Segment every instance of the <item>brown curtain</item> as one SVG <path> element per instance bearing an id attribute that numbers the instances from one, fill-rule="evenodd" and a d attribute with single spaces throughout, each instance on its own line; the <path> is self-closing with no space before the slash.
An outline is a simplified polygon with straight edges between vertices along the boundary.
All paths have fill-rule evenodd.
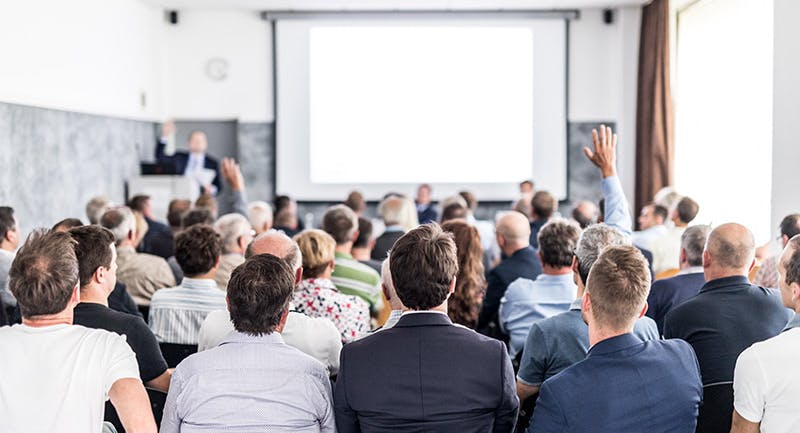
<path id="1" fill-rule="evenodd" d="M 648 5 L 643 7 L 641 23 L 638 78 L 636 137 L 636 172 L 635 213 L 652 200 L 655 193 L 661 188 L 673 184 L 674 136 L 674 116 L 670 85 L 669 0 L 654 0 Z"/>

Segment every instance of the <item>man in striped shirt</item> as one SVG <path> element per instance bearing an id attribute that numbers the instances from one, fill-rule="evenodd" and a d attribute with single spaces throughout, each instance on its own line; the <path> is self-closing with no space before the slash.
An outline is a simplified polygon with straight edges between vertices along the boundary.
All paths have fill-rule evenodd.
<path id="1" fill-rule="evenodd" d="M 331 279 L 339 291 L 346 294 L 358 296 L 370 304 L 370 309 L 373 314 L 380 312 L 383 308 L 382 295 L 380 285 L 380 275 L 372 268 L 355 260 L 351 254 L 353 244 L 358 235 L 358 219 L 355 213 L 345 205 L 337 205 L 328 209 L 323 216 L 322 229 L 333 237 L 336 243 L 334 268 Z"/>
<path id="2" fill-rule="evenodd" d="M 177 235 L 175 239 L 175 257 L 185 276 L 180 285 L 176 287 L 158 290 L 152 297 L 149 314 L 149 325 L 159 342 L 178 344 L 197 344 L 200 327 L 207 315 L 214 310 L 226 309 L 226 293 L 219 288 L 214 280 L 220 261 L 222 246 L 220 237 L 211 226 L 201 224 L 193 226 Z"/>

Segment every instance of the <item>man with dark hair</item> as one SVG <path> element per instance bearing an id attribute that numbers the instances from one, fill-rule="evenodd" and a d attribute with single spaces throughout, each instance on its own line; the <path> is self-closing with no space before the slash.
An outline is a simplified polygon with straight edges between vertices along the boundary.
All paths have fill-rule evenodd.
<path id="1" fill-rule="evenodd" d="M 173 255 L 173 236 L 170 228 L 166 225 L 155 220 L 152 209 L 150 196 L 141 194 L 133 197 L 128 201 L 127 205 L 132 211 L 140 213 L 144 218 L 148 225 L 148 229 L 138 247 L 136 251 L 152 254 L 167 259 Z"/>
<path id="2" fill-rule="evenodd" d="M 184 230 L 198 224 L 213 225 L 215 221 L 215 219 L 212 209 L 205 207 L 195 207 L 184 214 L 181 220 L 181 223 Z"/>
<path id="3" fill-rule="evenodd" d="M 681 248 L 681 237 L 691 221 L 693 221 L 699 211 L 699 206 L 695 201 L 688 197 L 682 197 L 677 204 L 671 213 L 671 220 L 675 226 L 668 228 L 666 234 L 652 241 L 649 249 L 653 255 L 653 269 L 656 274 L 672 269 L 679 268 L 680 264 L 678 260 Z"/>
<path id="4" fill-rule="evenodd" d="M 367 206 L 366 201 L 362 193 L 355 190 L 350 192 L 347 198 L 343 204 L 350 208 L 355 212 L 357 216 L 361 217 L 366 210 Z"/>
<path id="5" fill-rule="evenodd" d="M 168 208 L 167 219 L 173 236 L 182 230 L 182 220 L 184 215 L 192 208 L 192 204 L 190 200 L 182 199 L 174 199 L 170 201 Z"/>
<path id="6" fill-rule="evenodd" d="M 15 252 L 19 244 L 20 238 L 19 230 L 17 222 L 14 216 L 14 212 L 13 208 L 6 206 L 0 206 L 0 308 L 6 308 L 11 309 L 17 305 L 17 301 L 12 293 L 9 289 L 9 282 L 8 278 L 10 269 L 15 256 Z"/>
<path id="7" fill-rule="evenodd" d="M 260 254 L 251 257 L 234 270 L 229 283 L 227 295 L 228 308 L 235 331 L 228 334 L 220 345 L 212 349 L 192 355 L 182 362 L 174 372 L 171 389 L 166 402 L 161 428 L 162 433 L 176 433 L 198 425 L 214 431 L 252 431 L 256 425 L 259 431 L 306 431 L 335 432 L 330 381 L 327 372 L 322 364 L 285 343 L 281 335 L 288 319 L 295 282 L 295 276 L 291 267 L 286 261 L 269 254 Z"/>
<path id="8" fill-rule="evenodd" d="M 371 254 L 375 245 L 375 240 L 371 238 L 373 231 L 373 225 L 370 220 L 359 216 L 358 221 L 358 235 L 353 244 L 351 252 L 353 258 L 373 269 L 380 274 L 382 262 L 371 259 Z"/>
<path id="9" fill-rule="evenodd" d="M 605 432 L 624 433 L 659 432 L 690 433 L 695 431 L 696 419 L 702 395 L 702 387 L 696 358 L 689 345 L 681 340 L 644 342 L 632 333 L 634 325 L 647 309 L 646 300 L 650 285 L 650 276 L 647 261 L 634 246 L 609 246 L 599 255 L 590 272 L 582 304 L 583 316 L 588 325 L 591 348 L 586 358 L 543 383 L 528 432 Z M 657 378 L 658 391 L 654 392 L 642 383 L 642 378 Z M 636 372 L 634 379 L 631 372 Z"/>
<path id="10" fill-rule="evenodd" d="M 531 230 L 530 239 L 530 245 L 535 249 L 539 249 L 538 240 L 538 232 L 549 220 L 555 212 L 557 207 L 557 203 L 554 197 L 548 191 L 537 191 L 533 196 L 531 200 L 531 219 L 530 226 Z"/>
<path id="11" fill-rule="evenodd" d="M 663 236 L 667 233 L 667 229 L 664 223 L 668 215 L 668 210 L 661 205 L 650 204 L 643 207 L 638 220 L 640 231 L 636 231 L 631 235 L 633 245 L 649 251 L 652 242 L 657 239 Z"/>
<path id="12" fill-rule="evenodd" d="M 789 240 L 779 260 L 780 290 L 783 305 L 796 312 L 794 318 L 780 334 L 767 340 L 753 344 L 738 357 L 734 372 L 734 409 L 731 433 L 759 433 L 760 431 L 774 433 L 792 433 L 800 431 L 800 419 L 795 406 L 800 397 L 800 381 L 796 373 L 797 367 L 800 363 L 800 301 L 800 236 L 796 235 Z"/>
<path id="13" fill-rule="evenodd" d="M 71 229 L 76 227 L 80 227 L 84 225 L 80 219 L 74 218 L 66 218 L 53 225 L 51 230 L 65 232 Z"/>
<path id="14" fill-rule="evenodd" d="M 706 282 L 697 295 L 672 309 L 665 318 L 663 334 L 665 338 L 680 338 L 691 344 L 698 358 L 704 385 L 732 383 L 736 359 L 745 349 L 755 343 L 775 336 L 786 326 L 789 316 L 779 297 L 767 289 L 752 285 L 749 281 L 748 274 L 754 264 L 755 242 L 753 235 L 746 227 L 733 223 L 718 226 L 709 235 L 703 255 L 703 265 Z M 704 406 L 701 411 L 701 419 L 704 410 L 716 410 L 732 414 L 733 406 L 711 408 Z M 724 430 L 730 428 L 730 418 L 726 418 L 726 425 L 717 426 Z"/>
<path id="15" fill-rule="evenodd" d="M 456 246 L 451 234 L 443 232 L 437 224 L 427 224 L 411 230 L 397 241 L 390 255 L 390 270 L 396 294 L 407 309 L 393 327 L 346 345 L 342 350 L 340 371 L 334 396 L 337 428 L 340 433 L 384 431 L 388 429 L 398 432 L 434 431 L 439 432 L 513 432 L 519 402 L 514 392 L 513 370 L 504 344 L 452 323 L 447 315 L 447 299 L 453 293 L 458 266 Z"/>
<path id="16" fill-rule="evenodd" d="M 345 205 L 337 205 L 327 209 L 322 218 L 322 230 L 331 235 L 336 242 L 335 257 L 335 264 L 331 279 L 338 290 L 345 294 L 358 296 L 369 303 L 371 312 L 378 313 L 383 309 L 383 304 L 380 286 L 380 275 L 374 269 L 367 265 L 358 262 L 351 254 L 353 243 L 358 238 L 358 219 L 355 213 Z"/>
<path id="17" fill-rule="evenodd" d="M 80 276 L 74 241 L 67 232 L 37 231 L 30 236 L 15 258 L 10 271 L 10 289 L 17 298 L 22 314 L 22 325 L 0 328 L 0 347 L 7 348 L 0 357 L 0 369 L 3 373 L 0 388 L 0 432 L 74 432 L 101 433 L 105 401 L 110 397 L 126 431 L 156 433 L 156 427 L 146 392 L 140 380 L 135 355 L 122 336 L 104 330 L 73 326 L 73 310 L 80 300 Z"/>
<path id="18" fill-rule="evenodd" d="M 753 280 L 753 284 L 764 287 L 773 288 L 779 288 L 779 282 L 778 267 L 780 254 L 776 254 L 764 260 L 756 274 Z M 789 240 L 800 233 L 800 213 L 788 214 L 783 218 L 779 226 L 781 248 L 785 248 Z"/>
<path id="19" fill-rule="evenodd" d="M 417 208 L 418 223 L 423 224 L 433 222 L 437 222 L 439 219 L 439 213 L 432 201 L 432 190 L 430 184 L 422 184 L 418 187 L 415 201 Z"/>
<path id="20" fill-rule="evenodd" d="M 95 225 L 72 228 L 69 233 L 76 242 L 74 247 L 79 267 L 80 293 L 80 303 L 75 307 L 73 323 L 89 328 L 104 329 L 125 336 L 127 342 L 136 355 L 140 376 L 145 385 L 167 392 L 171 374 L 161 353 L 157 341 L 145 322 L 139 317 L 115 311 L 108 307 L 108 298 L 116 286 L 116 251 L 113 233 L 102 227 Z"/>
<path id="21" fill-rule="evenodd" d="M 206 134 L 202 131 L 198 130 L 191 131 L 188 136 L 187 145 L 188 151 L 175 151 L 170 156 L 165 153 L 167 142 L 175 133 L 175 124 L 171 119 L 162 125 L 162 133 L 155 146 L 155 157 L 159 164 L 171 164 L 174 168 L 174 173 L 191 177 L 200 181 L 203 170 L 212 170 L 215 174 L 210 183 L 199 182 L 200 187 L 212 194 L 217 194 L 222 188 L 219 164 L 217 160 L 206 153 L 208 146 Z"/>
<path id="22" fill-rule="evenodd" d="M 304 230 L 304 225 L 298 214 L 298 207 L 296 202 L 288 196 L 284 195 L 280 195 L 275 197 L 273 202 L 274 206 L 274 227 L 276 230 L 283 231 L 287 236 L 292 237 L 296 234 Z"/>
<path id="23" fill-rule="evenodd" d="M 711 228 L 705 225 L 697 225 L 686 228 L 681 237 L 681 246 L 679 255 L 680 271 L 676 276 L 660 280 L 654 282 L 648 297 L 648 310 L 646 315 L 654 320 L 658 326 L 659 334 L 663 332 L 664 319 L 669 311 L 686 300 L 696 295 L 705 283 L 705 277 L 703 273 L 703 252 L 707 238 Z"/>
<path id="24" fill-rule="evenodd" d="M 500 302 L 499 313 L 499 322 L 503 331 L 510 335 L 509 350 L 512 359 L 523 349 L 527 336 L 532 324 L 538 321 L 569 310 L 571 303 L 575 300 L 577 288 L 574 282 L 571 268 L 574 250 L 581 231 L 577 226 L 560 219 L 553 219 L 539 231 L 539 249 L 538 256 L 542 264 L 542 273 L 533 280 L 525 278 L 519 278 L 511 283 Z"/>
<path id="25" fill-rule="evenodd" d="M 149 325 L 159 342 L 194 345 L 198 343 L 198 335 L 200 327 L 208 313 L 226 307 L 225 292 L 219 288 L 214 280 L 219 263 L 222 250 L 221 236 L 211 227 L 203 224 L 193 226 L 177 235 L 175 239 L 175 257 L 185 276 L 179 286 L 158 291 L 153 295 L 149 312 Z"/>

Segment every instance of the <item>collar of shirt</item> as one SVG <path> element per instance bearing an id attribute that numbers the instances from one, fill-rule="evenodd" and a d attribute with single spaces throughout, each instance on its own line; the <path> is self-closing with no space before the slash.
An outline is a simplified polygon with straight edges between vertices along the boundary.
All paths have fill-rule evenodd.
<path id="1" fill-rule="evenodd" d="M 574 300 L 570 306 L 570 310 L 573 311 L 581 311 L 582 309 L 582 298 L 576 298 L 578 299 Z"/>
<path id="2" fill-rule="evenodd" d="M 136 253 L 135 249 L 131 246 L 129 245 L 125 245 L 127 246 L 121 246 L 117 247 L 117 253 L 119 257 L 119 255 L 128 254 L 136 254 Z"/>
<path id="3" fill-rule="evenodd" d="M 224 337 L 220 344 L 220 345 L 232 343 L 257 344 L 285 344 L 284 340 L 279 332 L 275 331 L 271 333 L 257 336 L 248 334 L 233 330 Z"/>
<path id="4" fill-rule="evenodd" d="M 394 326 L 403 314 L 403 310 L 391 310 L 390 316 L 389 317 L 386 322 L 383 326 L 382 329 L 388 329 Z"/>
<path id="5" fill-rule="evenodd" d="M 441 314 L 449 317 L 446 313 L 441 311 L 435 310 L 404 310 L 406 311 L 402 311 L 401 316 L 416 314 L 422 314 L 426 313 Z"/>
<path id="6" fill-rule="evenodd" d="M 703 273 L 704 271 L 702 266 L 691 266 L 693 267 L 686 268 L 679 271 L 676 275 L 682 275 L 698 273 Z"/>
<path id="7" fill-rule="evenodd" d="M 403 227 L 402 226 L 398 224 L 396 224 L 392 225 L 386 226 L 384 232 L 401 232 L 403 231 Z"/>
<path id="8" fill-rule="evenodd" d="M 587 358 L 593 356 L 600 356 L 623 350 L 642 343 L 642 340 L 638 337 L 631 333 L 626 333 L 621 335 L 615 336 L 595 343 L 589 350 L 587 354 Z"/>
<path id="9" fill-rule="evenodd" d="M 574 281 L 573 273 L 569 271 L 569 273 L 557 275 L 549 275 L 543 273 L 537 276 L 535 281 L 538 283 L 545 283 L 545 284 L 562 286 L 564 285 L 575 286 Z"/>
<path id="10" fill-rule="evenodd" d="M 192 170 L 200 169 L 204 168 L 204 153 L 189 153 L 189 157 L 187 163 L 187 169 Z"/>
<path id="11" fill-rule="evenodd" d="M 301 281 L 296 290 L 306 290 L 317 287 L 327 289 L 339 291 L 337 290 L 335 285 L 330 279 L 322 278 L 309 278 Z"/>
<path id="12" fill-rule="evenodd" d="M 784 332 L 794 328 L 800 327 L 800 314 L 799 316 L 796 312 L 795 314 L 785 327 L 781 332 Z"/>
<path id="13" fill-rule="evenodd" d="M 711 291 L 735 291 L 745 289 L 751 285 L 751 284 L 747 276 L 736 275 L 738 276 L 732 276 L 720 278 L 708 282 L 700 289 L 699 293 L 703 293 Z"/>
<path id="14" fill-rule="evenodd" d="M 347 259 L 354 260 L 353 256 L 350 254 L 342 252 L 337 252 L 339 251 L 335 252 L 335 258 L 342 258 Z"/>
<path id="15" fill-rule="evenodd" d="M 219 290 L 219 289 L 216 283 L 213 279 L 200 279 L 194 278 L 184 277 L 180 285 L 180 286 L 184 288 L 195 289 L 210 289 Z"/>

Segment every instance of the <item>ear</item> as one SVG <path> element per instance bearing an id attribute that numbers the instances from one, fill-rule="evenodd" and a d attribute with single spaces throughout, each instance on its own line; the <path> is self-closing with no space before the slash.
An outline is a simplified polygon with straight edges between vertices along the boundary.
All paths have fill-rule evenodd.
<path id="1" fill-rule="evenodd" d="M 303 271 L 302 265 L 296 272 L 295 275 L 295 287 L 302 281 Z"/>
<path id="2" fill-rule="evenodd" d="M 391 301 L 392 299 L 389 292 L 385 284 L 381 283 L 381 289 L 387 301 Z"/>
<path id="3" fill-rule="evenodd" d="M 786 235 L 781 235 L 782 244 L 785 248 L 788 243 L 789 239 L 790 238 Z"/>
<path id="4" fill-rule="evenodd" d="M 683 263 L 687 261 L 687 257 L 685 249 L 681 248 L 680 251 L 679 259 L 679 263 Z"/>
<path id="5" fill-rule="evenodd" d="M 754 258 L 748 268 L 748 273 L 752 271 L 756 264 L 756 259 Z"/>
<path id="6" fill-rule="evenodd" d="M 454 276 L 450 284 L 449 290 L 449 294 L 450 294 L 454 293 L 456 284 L 456 276 Z"/>
<path id="7" fill-rule="evenodd" d="M 105 269 L 103 266 L 99 266 L 94 272 L 92 276 L 92 280 L 98 284 L 102 284 L 105 280 L 106 276 L 105 275 Z"/>
<path id="8" fill-rule="evenodd" d="M 587 313 L 591 312 L 591 306 L 590 293 L 585 291 L 582 300 L 582 311 L 583 311 Z"/>
<path id="9" fill-rule="evenodd" d="M 368 243 L 368 248 L 369 250 L 373 250 L 375 246 L 376 240 L 374 239 L 370 239 Z"/>
<path id="10" fill-rule="evenodd" d="M 230 310 L 230 301 L 227 295 L 226 296 L 225 298 L 226 302 L 226 308 L 229 312 Z"/>
<path id="11" fill-rule="evenodd" d="M 215 263 L 213 267 L 214 269 L 218 268 L 221 260 L 221 256 L 218 256 L 215 261 Z"/>
<path id="12" fill-rule="evenodd" d="M 648 309 L 649 306 L 646 301 L 645 303 L 637 318 L 637 319 L 643 317 L 646 313 Z"/>
<path id="13" fill-rule="evenodd" d="M 330 261 L 329 266 L 332 271 L 335 267 L 335 260 L 331 260 L 333 261 Z"/>
<path id="14" fill-rule="evenodd" d="M 136 232 L 135 228 L 129 231 L 127 236 L 128 240 L 133 241 L 137 240 L 136 239 Z"/>
<path id="15" fill-rule="evenodd" d="M 703 267 L 706 268 L 710 267 L 712 263 L 711 257 L 708 251 L 709 250 L 704 250 L 703 255 Z"/>
<path id="16" fill-rule="evenodd" d="M 791 300 L 796 304 L 800 298 L 800 283 L 796 282 L 794 282 L 790 284 L 791 296 Z"/>
<path id="17" fill-rule="evenodd" d="M 353 235 L 351 239 L 353 241 L 355 241 L 358 237 L 360 233 L 358 230 L 355 230 Z"/>
<path id="18" fill-rule="evenodd" d="M 73 289 L 72 296 L 71 294 L 68 309 L 70 305 L 73 309 L 76 305 L 80 303 L 80 282 L 77 282 Z"/>

